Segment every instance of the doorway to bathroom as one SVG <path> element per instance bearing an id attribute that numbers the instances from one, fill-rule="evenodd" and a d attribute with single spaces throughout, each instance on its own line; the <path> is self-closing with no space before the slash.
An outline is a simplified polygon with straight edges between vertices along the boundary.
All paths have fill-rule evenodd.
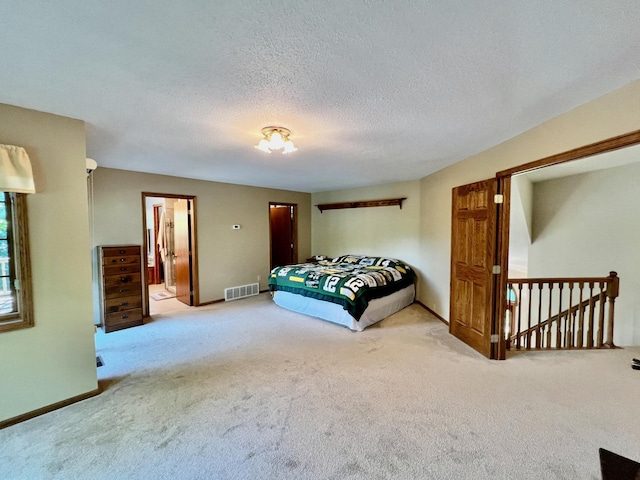
<path id="1" fill-rule="evenodd" d="M 195 196 L 149 193 L 143 193 L 144 216 L 145 272 L 149 314 L 159 313 L 167 310 L 197 305 L 196 244 L 195 229 Z"/>

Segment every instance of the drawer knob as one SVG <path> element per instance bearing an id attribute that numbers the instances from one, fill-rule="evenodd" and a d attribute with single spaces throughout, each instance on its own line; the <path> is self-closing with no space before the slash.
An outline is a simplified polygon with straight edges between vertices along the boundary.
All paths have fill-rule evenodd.
<path id="1" fill-rule="evenodd" d="M 123 254 L 125 253 L 125 250 L 119 250 L 121 251 L 118 253 Z"/>
<path id="2" fill-rule="evenodd" d="M 125 271 L 128 269 L 126 267 L 122 267 L 121 266 L 120 271 Z"/>
<path id="3" fill-rule="evenodd" d="M 130 278 L 128 277 L 120 277 L 120 282 L 125 283 L 126 283 L 130 281 Z"/>
<path id="4" fill-rule="evenodd" d="M 120 293 L 124 293 L 129 291 L 129 289 L 125 288 L 119 290 Z"/>
<path id="5" fill-rule="evenodd" d="M 122 302 L 120 305 L 120 306 L 124 306 L 128 305 L 128 302 Z"/>
<path id="6" fill-rule="evenodd" d="M 126 258 L 121 258 L 118 260 L 122 263 L 124 263 L 126 260 Z"/>
<path id="7" fill-rule="evenodd" d="M 128 315 L 123 315 L 119 318 L 124 319 L 128 318 Z"/>

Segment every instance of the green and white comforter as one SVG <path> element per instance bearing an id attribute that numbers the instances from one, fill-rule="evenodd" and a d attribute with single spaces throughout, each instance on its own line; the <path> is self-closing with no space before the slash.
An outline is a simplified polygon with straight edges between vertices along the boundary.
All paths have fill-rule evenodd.
<path id="1" fill-rule="evenodd" d="M 358 321 L 371 299 L 383 297 L 411 285 L 415 279 L 415 273 L 410 266 L 398 260 L 384 257 L 372 257 L 357 255 L 345 255 L 329 261 L 325 261 L 277 267 L 272 270 L 269 279 L 269 290 L 274 291 L 283 291 L 340 304 Z"/>

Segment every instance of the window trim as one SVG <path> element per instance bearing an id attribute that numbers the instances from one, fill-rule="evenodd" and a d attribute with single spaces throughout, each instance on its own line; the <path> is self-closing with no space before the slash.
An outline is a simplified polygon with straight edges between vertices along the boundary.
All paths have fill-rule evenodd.
<path id="1" fill-rule="evenodd" d="M 13 237 L 13 241 L 17 241 L 17 245 L 11 245 L 14 253 L 14 265 L 16 269 L 16 278 L 19 282 L 19 287 L 16 291 L 18 314 L 0 315 L 0 333 L 34 326 L 33 311 L 31 272 L 28 231 L 28 223 L 26 194 L 8 192 L 11 203 Z"/>

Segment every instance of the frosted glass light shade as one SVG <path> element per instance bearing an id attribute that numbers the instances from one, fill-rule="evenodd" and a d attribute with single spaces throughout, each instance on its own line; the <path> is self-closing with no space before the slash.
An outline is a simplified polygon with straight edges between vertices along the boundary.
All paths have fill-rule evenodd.
<path id="1" fill-rule="evenodd" d="M 298 150 L 295 146 L 293 142 L 289 140 L 288 140 L 284 142 L 284 147 L 283 145 L 284 151 L 283 149 L 283 154 L 285 154 L 297 151 Z"/>
<path id="2" fill-rule="evenodd" d="M 298 150 L 297 149 L 289 138 L 291 132 L 287 129 L 283 127 L 266 127 L 262 129 L 263 137 L 255 147 L 255 148 L 265 152 L 271 153 L 272 150 L 276 150 L 283 149 L 282 153 L 284 154 L 293 152 Z"/>
<path id="3" fill-rule="evenodd" d="M 270 140 L 270 148 L 273 150 L 283 148 L 284 144 L 284 141 L 282 135 L 278 132 L 277 131 L 272 133 Z"/>
<path id="4" fill-rule="evenodd" d="M 259 144 L 255 146 L 255 148 L 265 152 L 267 153 L 271 153 L 270 146 L 269 142 L 265 139 L 264 138 L 260 140 Z"/>

